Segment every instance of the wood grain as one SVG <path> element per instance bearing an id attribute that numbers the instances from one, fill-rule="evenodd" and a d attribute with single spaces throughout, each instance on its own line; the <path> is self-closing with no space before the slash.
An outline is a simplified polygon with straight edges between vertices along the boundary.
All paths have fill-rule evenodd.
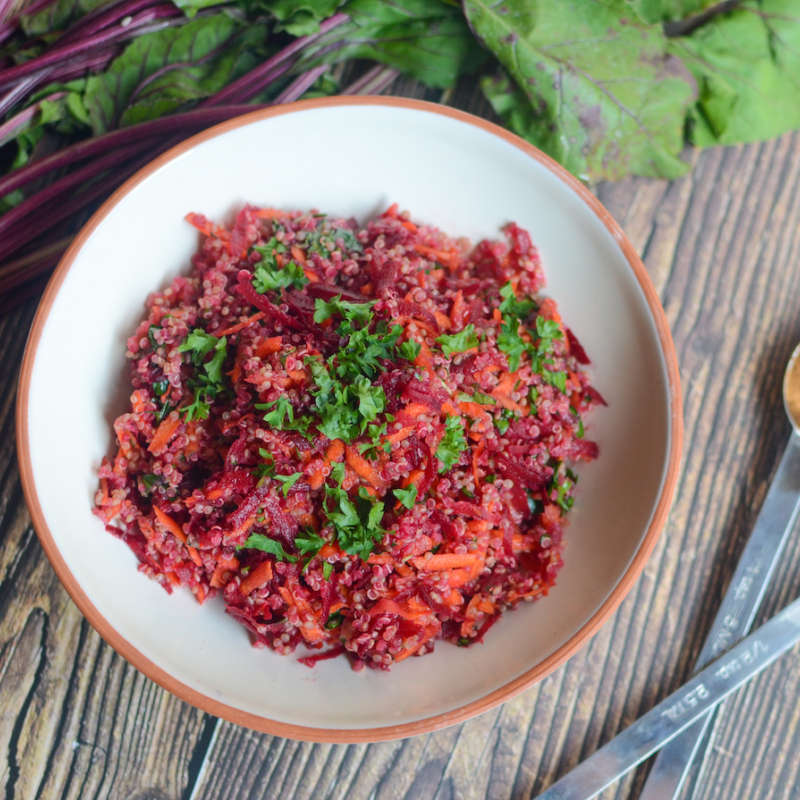
<path id="1" fill-rule="evenodd" d="M 0 318 L 0 775 L 4 798 L 133 798 L 140 800 L 239 798 L 423 799 L 482 798 L 523 800 L 540 791 L 688 677 L 790 431 L 780 405 L 780 371 L 800 332 L 800 133 L 763 144 L 686 154 L 694 168 L 689 176 L 672 182 L 633 179 L 598 187 L 599 195 L 642 255 L 667 312 L 679 355 L 685 406 L 685 450 L 678 494 L 665 532 L 633 591 L 590 644 L 553 675 L 507 704 L 459 726 L 413 739 L 374 745 L 313 745 L 262 735 L 214 719 L 173 698 L 126 664 L 85 622 L 58 583 L 35 538 L 22 499 L 13 449 L 13 410 L 16 376 L 33 303 Z M 800 799 L 800 672 L 796 648 L 725 704 L 707 758 L 683 792 L 684 797 Z M 762 621 L 800 593 L 800 529 L 787 548 L 758 618 Z M 490 117 L 486 104 L 468 83 L 443 97 L 400 80 L 394 93 L 440 99 Z M 646 765 L 601 796 L 608 798 L 636 797 L 646 775 Z"/>

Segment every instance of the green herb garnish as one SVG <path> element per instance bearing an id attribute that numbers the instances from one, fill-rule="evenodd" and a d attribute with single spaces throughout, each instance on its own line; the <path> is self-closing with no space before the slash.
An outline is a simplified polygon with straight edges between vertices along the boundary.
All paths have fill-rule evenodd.
<path id="1" fill-rule="evenodd" d="M 178 347 L 178 352 L 190 354 L 191 363 L 196 367 L 195 377 L 189 381 L 189 386 L 194 392 L 194 401 L 179 410 L 186 413 L 185 420 L 190 421 L 195 418 L 204 419 L 208 417 L 211 403 L 225 388 L 222 370 L 227 354 L 227 337 L 218 338 L 196 327 Z M 205 359 L 211 353 L 211 359 Z"/>
<path id="2" fill-rule="evenodd" d="M 393 489 L 393 493 L 396 498 L 405 508 L 410 509 L 414 506 L 415 501 L 417 497 L 417 486 L 412 485 L 405 489 L 398 488 Z"/>
<path id="3" fill-rule="evenodd" d="M 262 551 L 272 555 L 279 561 L 284 561 L 293 563 L 297 561 L 297 557 L 287 553 L 281 543 L 276 540 L 261 534 L 251 534 L 245 542 L 236 549 L 254 549 Z"/>
<path id="4" fill-rule="evenodd" d="M 462 352 L 478 346 L 478 337 L 475 331 L 474 324 L 470 323 L 461 331 L 457 333 L 449 335 L 442 335 L 436 338 L 435 342 L 440 345 L 442 350 L 445 355 L 450 356 L 456 353 Z"/>
<path id="5" fill-rule="evenodd" d="M 439 469 L 440 474 L 448 471 L 458 460 L 462 452 L 467 449 L 467 445 L 462 420 L 457 416 L 447 415 L 445 422 L 445 433 L 436 451 L 436 456 L 442 463 Z"/>

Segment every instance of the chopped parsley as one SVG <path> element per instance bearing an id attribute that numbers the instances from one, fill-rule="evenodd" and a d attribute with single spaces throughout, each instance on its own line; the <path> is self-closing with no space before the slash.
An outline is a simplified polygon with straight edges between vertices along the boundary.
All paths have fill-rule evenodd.
<path id="1" fill-rule="evenodd" d="M 414 339 L 410 339 L 403 342 L 398 346 L 398 352 L 401 356 L 409 361 L 414 361 L 417 357 L 421 349 L 421 345 Z"/>
<path id="2" fill-rule="evenodd" d="M 498 347 L 507 355 L 510 371 L 514 371 L 518 368 L 522 354 L 527 353 L 531 360 L 533 372 L 541 372 L 541 358 L 552 352 L 554 341 L 563 338 L 563 333 L 558 322 L 540 316 L 536 317 L 533 329 L 528 331 L 532 339 L 537 339 L 535 344 L 522 338 L 520 330 L 530 315 L 537 307 L 536 302 L 529 298 L 517 299 L 510 281 L 501 288 L 500 294 L 503 299 L 499 306 L 502 316 L 502 324 L 497 340 Z"/>
<path id="3" fill-rule="evenodd" d="M 294 540 L 294 543 L 300 553 L 305 556 L 315 556 L 327 541 L 310 529 L 305 529 L 302 534 L 297 536 Z"/>
<path id="4" fill-rule="evenodd" d="M 530 298 L 525 297 L 521 300 L 517 298 L 510 281 L 501 288 L 499 293 L 503 299 L 499 306 L 499 309 L 504 317 L 515 317 L 523 322 L 536 307 L 536 303 Z"/>
<path id="5" fill-rule="evenodd" d="M 361 486 L 357 498 L 351 498 L 345 490 L 326 485 L 323 511 L 328 521 L 333 527 L 340 547 L 348 554 L 357 555 L 366 561 L 375 544 L 383 538 L 385 531 L 380 525 L 384 512 L 384 503 L 375 499 Z"/>
<path id="6" fill-rule="evenodd" d="M 541 374 L 544 381 L 558 389 L 563 393 L 566 393 L 566 389 L 567 373 L 564 371 L 560 371 L 552 372 L 546 369 L 543 369 Z"/>
<path id="7" fill-rule="evenodd" d="M 254 549 L 262 551 L 272 555 L 279 561 L 296 562 L 297 557 L 287 553 L 281 543 L 276 540 L 261 534 L 251 534 L 248 538 L 238 549 Z"/>
<path id="8" fill-rule="evenodd" d="M 317 426 L 320 432 L 329 438 L 351 442 L 365 431 L 368 424 L 372 422 L 385 410 L 386 398 L 383 387 L 374 380 L 386 368 L 384 362 L 397 360 L 399 353 L 397 344 L 402 328 L 398 325 L 391 326 L 383 319 L 375 321 L 371 303 L 353 303 L 337 297 L 330 300 L 316 299 L 314 319 L 318 324 L 338 315 L 341 319 L 336 332 L 345 339 L 344 345 L 326 360 L 316 357 L 309 357 L 304 361 L 311 372 L 315 385 L 311 392 L 319 419 Z"/>
<path id="9" fill-rule="evenodd" d="M 562 510 L 566 512 L 570 510 L 574 503 L 574 499 L 571 495 L 571 491 L 577 481 L 577 475 L 570 469 L 564 467 L 563 462 L 558 462 L 553 474 L 550 491 L 556 494 L 555 500 Z"/>
<path id="10" fill-rule="evenodd" d="M 412 508 L 417 497 L 417 488 L 414 484 L 405 489 L 398 489 L 400 488 L 393 489 L 393 493 L 396 498 L 405 508 L 410 509 Z"/>
<path id="11" fill-rule="evenodd" d="M 162 476 L 152 473 L 146 473 L 141 476 L 141 482 L 143 489 L 143 494 L 148 495 L 157 487 L 165 485 L 165 481 Z"/>
<path id="12" fill-rule="evenodd" d="M 258 403 L 254 405 L 257 410 L 267 411 L 263 418 L 269 425 L 280 430 L 295 430 L 307 437 L 308 428 L 312 421 L 311 417 L 304 415 L 296 417 L 292 403 L 285 395 L 281 395 L 276 400 L 265 403 Z"/>
<path id="13" fill-rule="evenodd" d="M 276 474 L 271 476 L 282 484 L 282 493 L 285 498 L 293 485 L 298 481 L 302 474 L 301 472 L 296 472 L 289 475 L 280 475 Z"/>
<path id="14" fill-rule="evenodd" d="M 510 426 L 511 422 L 517 418 L 513 411 L 504 408 L 500 410 L 500 415 L 494 419 L 494 424 L 496 428 L 501 435 L 505 434 Z"/>
<path id="15" fill-rule="evenodd" d="M 370 442 L 364 442 L 358 445 L 358 451 L 369 460 L 376 460 L 378 457 L 378 448 L 382 449 L 387 453 L 391 451 L 391 444 L 382 440 L 383 435 L 387 432 L 387 422 L 381 424 L 373 423 L 368 426 L 366 432 L 370 438 Z"/>
<path id="16" fill-rule="evenodd" d="M 535 324 L 536 326 L 536 333 L 539 339 L 537 350 L 538 354 L 541 355 L 548 353 L 552 350 L 553 341 L 563 338 L 563 334 L 559 325 L 555 320 L 549 320 L 537 315 Z"/>
<path id="17" fill-rule="evenodd" d="M 343 620 L 342 616 L 341 611 L 337 611 L 330 614 L 324 626 L 326 629 L 331 630 L 335 629 L 340 626 Z M 328 564 L 329 567 L 333 565 Z M 328 576 L 325 576 L 327 580 Z"/>
<path id="18" fill-rule="evenodd" d="M 194 392 L 194 401 L 179 410 L 186 413 L 185 419 L 189 421 L 196 419 L 205 419 L 209 416 L 210 405 L 218 394 L 224 390 L 223 367 L 227 354 L 227 337 L 218 338 L 196 327 L 178 347 L 178 352 L 190 354 L 191 363 L 196 367 L 195 377 L 189 381 L 189 386 Z M 210 353 L 211 358 L 206 360 Z"/>
<path id="19" fill-rule="evenodd" d="M 272 291 L 290 288 L 301 288 L 307 284 L 308 280 L 301 267 L 292 260 L 281 267 L 278 263 L 277 254 L 286 252 L 287 248 L 273 236 L 265 245 L 257 245 L 252 248 L 263 257 L 254 267 L 252 283 L 255 290 L 260 294 Z"/>
<path id="20" fill-rule="evenodd" d="M 152 383 L 152 389 L 156 397 L 161 397 L 168 391 L 169 387 L 169 381 L 165 378 L 163 378 L 158 381 Z"/>
<path id="21" fill-rule="evenodd" d="M 477 347 L 478 343 L 478 337 L 475 331 L 474 324 L 470 323 L 462 331 L 449 335 L 441 335 L 435 339 L 436 343 L 440 345 L 444 354 L 448 356 Z"/>
<path id="22" fill-rule="evenodd" d="M 160 345 L 157 341 L 154 336 L 155 332 L 161 330 L 160 326 L 150 325 L 147 332 L 147 336 L 153 350 L 153 351 L 157 350 Z"/>
<path id="23" fill-rule="evenodd" d="M 467 449 L 467 445 L 461 418 L 457 416 L 447 415 L 445 423 L 445 433 L 436 451 L 436 456 L 442 464 L 439 469 L 440 473 L 447 472 L 458 460 L 462 452 Z"/>
<path id="24" fill-rule="evenodd" d="M 321 215 L 321 222 L 315 230 L 305 232 L 301 242 L 302 246 L 309 252 L 318 254 L 324 258 L 328 258 L 332 253 L 340 248 L 339 241 L 347 252 L 363 252 L 363 247 L 351 229 L 345 228 L 332 228 L 326 223 L 324 215 Z"/>
<path id="25" fill-rule="evenodd" d="M 333 571 L 333 564 L 327 561 L 323 563 L 322 570 L 323 577 L 325 580 L 329 580 L 331 575 Z"/>
<path id="26" fill-rule="evenodd" d="M 570 411 L 577 418 L 576 434 L 575 434 L 577 438 L 584 438 L 585 432 L 584 424 L 582 419 L 578 411 L 574 407 L 570 406 Z"/>

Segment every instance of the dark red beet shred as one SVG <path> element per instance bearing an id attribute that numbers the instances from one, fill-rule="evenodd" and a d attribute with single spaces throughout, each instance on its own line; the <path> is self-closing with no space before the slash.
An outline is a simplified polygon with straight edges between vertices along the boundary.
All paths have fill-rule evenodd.
<path id="1" fill-rule="evenodd" d="M 319 214 L 244 207 L 229 230 L 193 213 L 186 219 L 202 233 L 190 274 L 149 297 L 147 315 L 127 342 L 132 381 L 131 408 L 114 422 L 117 454 L 101 465 L 95 511 L 109 530 L 129 544 L 145 573 L 169 590 L 186 585 L 200 602 L 221 593 L 229 613 L 246 626 L 255 644 L 289 654 L 298 644 L 319 652 L 300 659 L 307 665 L 344 653 L 355 667 L 388 668 L 407 657 L 431 652 L 438 638 L 464 646 L 480 641 L 504 610 L 546 595 L 561 568 L 562 535 L 577 478 L 568 465 L 597 457 L 597 445 L 585 437 L 584 414 L 605 400 L 588 382 L 585 350 L 562 322 L 553 300 L 540 294 L 544 281 L 538 253 L 526 232 L 511 222 L 504 230 L 507 240 L 470 244 L 411 220 L 394 206 L 365 226 Z"/>

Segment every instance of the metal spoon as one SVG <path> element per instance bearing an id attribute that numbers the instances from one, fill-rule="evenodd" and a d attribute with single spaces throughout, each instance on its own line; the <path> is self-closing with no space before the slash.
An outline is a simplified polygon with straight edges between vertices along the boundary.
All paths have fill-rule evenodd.
<path id="1" fill-rule="evenodd" d="M 695 666 L 700 670 L 734 645 L 750 629 L 777 561 L 800 511 L 800 344 L 790 358 L 784 374 L 783 387 L 784 408 L 792 426 L 792 433 L 752 531 Z M 710 704 L 705 713 L 678 736 L 670 740 L 665 736 L 651 751 L 667 741 L 656 760 L 639 800 L 666 800 L 677 796 L 708 729 L 710 741 L 716 704 Z M 602 770 L 585 771 L 578 797 L 591 797 L 604 786 L 608 785 L 642 760 L 641 754 L 621 753 L 617 747 L 617 761 L 604 760 Z M 551 788 L 578 789 L 580 765 Z M 573 796 L 554 791 L 552 798 Z M 543 796 L 551 797 L 550 790 Z"/>

